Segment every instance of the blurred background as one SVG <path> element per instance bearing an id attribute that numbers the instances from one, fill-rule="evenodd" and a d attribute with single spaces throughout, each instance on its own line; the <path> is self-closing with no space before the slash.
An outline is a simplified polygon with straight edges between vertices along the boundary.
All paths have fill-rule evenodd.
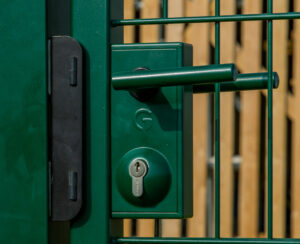
<path id="1" fill-rule="evenodd" d="M 246 92 L 221 93 L 221 237 L 265 237 L 267 230 L 267 172 L 266 168 L 267 158 L 266 142 L 267 134 L 267 91 L 244 91 Z M 300 113 L 295 110 L 300 104 L 300 20 L 288 21 L 274 21 L 274 71 L 278 72 L 280 79 L 280 86 L 274 93 L 274 120 L 273 201 L 273 229 L 275 238 L 300 238 Z M 212 237 L 214 233 L 214 100 L 213 94 L 194 94 L 194 217 L 186 220 L 124 220 L 124 235 L 148 237 L 158 236 L 169 237 Z M 221 24 L 221 63 L 236 63 L 240 73 L 266 72 L 267 23 L 260 21 Z M 125 43 L 171 42 L 178 41 L 193 44 L 194 54 L 194 65 L 205 65 L 214 63 L 214 24 L 185 24 L 125 27 L 124 37 Z M 214 0 L 169 0 L 169 17 L 196 16 L 214 15 Z M 138 18 L 154 18 L 162 16 L 162 7 L 161 0 L 124 0 L 125 19 Z M 221 0 L 221 15 L 267 13 L 267 0 Z M 300 0 L 274 0 L 274 12 L 300 12 Z"/>

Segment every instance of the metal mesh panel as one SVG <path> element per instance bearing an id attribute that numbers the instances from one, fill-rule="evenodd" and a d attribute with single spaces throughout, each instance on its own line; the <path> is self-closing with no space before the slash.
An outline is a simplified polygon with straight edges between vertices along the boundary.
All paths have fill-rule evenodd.
<path id="1" fill-rule="evenodd" d="M 273 81 L 272 77 L 273 73 L 273 20 L 291 20 L 300 18 L 300 13 L 296 12 L 277 13 L 273 13 L 273 0 L 265 0 L 267 3 L 267 12 L 262 14 L 220 15 L 220 0 L 215 0 L 215 16 L 182 17 L 168 18 L 168 0 L 162 0 L 162 18 L 112 20 L 112 26 L 131 26 L 150 25 L 179 24 L 202 23 L 214 23 L 215 27 L 215 49 L 214 60 L 215 64 L 220 64 L 221 56 L 220 38 L 221 22 L 265 21 L 267 26 L 267 38 L 266 62 L 268 77 L 267 102 L 267 193 L 267 234 L 266 238 L 256 239 L 221 238 L 220 229 L 220 151 L 220 120 L 222 119 L 220 115 L 220 105 L 221 101 L 220 96 L 220 83 L 216 83 L 214 89 L 214 137 L 215 159 L 214 198 L 215 202 L 214 209 L 214 220 L 215 224 L 214 234 L 214 238 L 139 238 L 135 237 L 119 238 L 115 241 L 119 243 L 299 243 L 300 239 L 273 239 L 273 148 Z"/>

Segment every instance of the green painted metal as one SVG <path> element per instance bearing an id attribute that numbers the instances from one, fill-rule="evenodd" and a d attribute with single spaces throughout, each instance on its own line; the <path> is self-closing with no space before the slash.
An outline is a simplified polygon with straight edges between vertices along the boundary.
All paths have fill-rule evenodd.
<path id="1" fill-rule="evenodd" d="M 243 91 L 244 90 L 254 90 L 267 89 L 268 87 L 268 83 L 269 77 L 268 73 L 253 73 L 249 74 L 239 74 L 236 80 L 234 81 L 226 82 L 222 82 L 220 85 L 221 92 Z M 206 93 L 215 92 L 215 89 L 214 84 L 204 84 L 202 85 L 194 85 L 193 88 L 193 92 L 196 93 Z M 273 89 L 274 89 L 278 88 L 279 84 L 279 78 L 277 73 L 273 72 L 272 78 L 273 82 Z"/>
<path id="2" fill-rule="evenodd" d="M 110 98 L 111 80 L 115 88 L 120 89 L 155 87 L 163 85 L 196 84 L 193 92 L 215 92 L 215 226 L 215 239 L 187 238 L 120 238 L 112 240 L 119 243 L 187 243 L 286 244 L 300 243 L 299 239 L 273 239 L 273 207 L 272 203 L 273 187 L 272 183 L 273 161 L 273 98 L 272 89 L 278 87 L 278 76 L 273 71 L 273 46 L 272 42 L 273 28 L 273 20 L 300 19 L 300 13 L 273 13 L 273 0 L 268 0 L 268 13 L 244 15 L 220 15 L 220 0 L 216 0 L 215 16 L 168 18 L 168 0 L 163 1 L 163 18 L 122 20 L 122 0 L 87 0 L 83 3 L 78 0 L 73 0 L 71 5 L 69 1 L 64 1 L 64 15 L 58 14 L 66 25 L 54 24 L 56 17 L 51 15 L 48 25 L 48 34 L 67 32 L 78 40 L 83 46 L 85 51 L 86 103 L 86 188 L 85 205 L 81 215 L 72 224 L 66 223 L 66 233 L 71 235 L 70 243 L 110 243 L 115 233 L 119 238 L 122 234 L 120 222 L 110 220 L 112 205 L 110 191 L 110 166 L 111 161 L 119 154 L 110 152 Z M 6 47 L 1 49 L 0 56 L 5 57 L 0 66 L 1 78 L 5 84 L 0 91 L 0 100 L 3 105 L 0 110 L 0 172 L 1 176 L 0 193 L 6 198 L 0 204 L 0 243 L 47 243 L 47 182 L 46 53 L 46 32 L 45 1 L 32 0 L 28 1 L 5 1 L 3 10 L 0 15 L 0 43 Z M 220 239 L 220 92 L 268 88 L 268 239 Z M 171 56 L 176 52 L 183 54 L 180 45 L 169 50 L 171 44 L 163 43 L 151 44 L 152 48 L 160 52 L 159 62 L 153 63 L 153 69 L 169 68 L 168 72 L 154 71 L 142 71 L 138 74 L 120 73 L 111 77 L 110 57 L 111 43 L 121 43 L 122 26 L 127 25 L 167 24 L 215 22 L 216 32 L 215 64 L 220 68 L 227 65 L 220 65 L 220 22 L 253 21 L 259 20 L 268 21 L 268 73 L 252 74 L 242 74 L 234 81 L 234 68 L 223 77 L 213 69 L 202 70 L 206 67 L 182 69 L 179 73 L 171 68 L 180 68 L 187 60 Z M 166 114 L 178 119 L 175 129 L 159 131 L 162 141 L 152 136 L 144 145 L 153 147 L 158 151 L 163 151 L 172 177 L 172 184 L 167 194 L 173 194 L 178 189 L 180 202 L 176 208 L 169 199 L 165 201 L 165 209 L 174 208 L 174 212 L 164 216 L 173 217 L 190 216 L 189 208 L 184 209 L 185 205 L 191 204 L 191 185 L 180 185 L 190 175 L 190 169 L 181 163 L 174 166 L 170 157 L 172 150 L 164 149 L 163 140 L 175 140 L 174 131 L 180 127 L 186 129 L 183 119 L 189 117 L 180 110 L 189 104 L 177 104 L 175 93 L 183 94 L 183 87 L 161 87 L 159 99 L 168 98 L 164 108 L 150 102 L 146 105 L 130 96 L 127 91 L 118 91 L 120 101 L 125 97 L 137 108 L 156 108 L 159 114 L 163 114 L 167 102 L 178 110 Z M 139 65 L 141 60 L 152 69 L 142 57 L 120 66 L 114 67 L 118 72 L 128 72 L 131 64 Z M 206 80 L 201 75 L 195 80 L 189 76 L 197 72 L 205 72 L 212 84 L 197 84 Z M 130 49 L 141 52 L 145 45 L 133 44 Z M 189 133 L 181 131 L 177 138 L 192 138 Z M 187 149 L 179 147 L 177 156 L 182 159 L 184 150 L 188 155 Z M 130 148 L 131 144 L 124 135 L 122 146 Z M 144 211 L 140 216 L 149 217 L 161 217 Z M 186 172 L 186 175 L 173 173 L 178 165 L 178 172 Z M 128 111 L 130 107 L 123 106 L 122 113 Z M 132 211 L 136 211 L 137 206 L 130 206 Z M 112 179 L 113 190 L 117 187 Z M 149 153 L 143 149 L 145 158 Z M 163 75 L 169 79 L 157 78 Z M 129 217 L 137 214 L 127 213 Z M 157 83 L 153 87 L 154 77 Z M 115 62 L 123 63 L 118 58 Z M 191 149 L 191 144 L 185 145 Z M 180 186 L 174 187 L 174 182 Z M 182 111 L 190 113 L 188 109 Z"/>
<path id="3" fill-rule="evenodd" d="M 112 79 L 113 88 L 117 90 L 122 89 L 138 89 L 168 86 L 172 86 L 180 84 L 192 84 L 197 83 L 198 80 L 194 82 L 189 80 L 187 82 L 182 79 L 176 77 L 176 75 L 172 76 L 172 80 L 164 80 L 160 78 L 160 74 L 165 74 L 171 71 L 165 72 L 158 71 L 139 71 L 138 73 L 128 72 L 117 73 L 113 74 Z M 269 78 L 268 73 L 251 73 L 249 74 L 239 74 L 235 81 L 220 80 L 221 84 L 221 92 L 237 91 L 248 90 L 253 90 L 268 89 L 268 80 Z M 215 92 L 214 84 L 209 84 L 205 80 L 209 79 L 205 76 L 204 81 L 204 84 L 193 85 L 193 93 L 204 93 Z M 279 84 L 279 77 L 277 73 L 273 72 L 272 78 L 273 82 L 273 89 L 278 88 Z M 215 65 L 210 66 L 206 66 L 196 67 L 196 71 L 207 68 L 201 75 L 207 72 L 207 76 L 215 76 L 215 74 L 211 74 L 208 68 Z M 186 71 L 187 70 L 194 71 L 190 67 L 186 68 L 181 68 L 177 70 L 182 70 Z M 153 73 L 157 80 L 155 84 L 152 83 L 152 79 Z M 216 80 L 222 78 L 217 78 L 211 82 L 215 83 Z M 232 72 L 228 69 L 228 75 Z M 229 67 L 231 65 L 224 65 Z M 177 69 L 175 69 L 174 72 L 175 73 Z M 192 78 L 196 80 L 193 76 Z"/>
<path id="4" fill-rule="evenodd" d="M 278 87 L 278 78 L 272 69 L 272 20 L 291 19 L 300 19 L 300 13 L 272 13 L 272 0 L 268 0 L 268 13 L 261 14 L 220 16 L 220 0 L 215 0 L 216 4 L 215 16 L 191 17 L 168 18 L 167 0 L 163 0 L 163 18 L 152 19 L 126 20 L 108 15 L 109 10 L 108 1 L 102 1 L 97 6 L 96 1 L 91 1 L 90 5 L 79 6 L 79 0 L 75 0 L 73 8 L 76 20 L 73 26 L 73 34 L 86 45 L 88 61 L 91 53 L 97 53 L 92 59 L 89 67 L 91 72 L 88 76 L 91 82 L 88 92 L 90 96 L 88 100 L 91 106 L 88 132 L 89 136 L 88 143 L 91 147 L 88 158 L 91 162 L 88 168 L 92 179 L 99 178 L 91 183 L 92 190 L 88 193 L 88 197 L 94 196 L 98 194 L 108 196 L 107 188 L 108 184 L 108 178 L 105 174 L 109 168 L 107 152 L 110 148 L 103 142 L 110 142 L 107 138 L 108 126 L 108 98 L 106 92 L 109 88 L 108 83 L 109 71 L 109 56 L 107 52 L 109 45 L 108 29 L 110 24 L 113 26 L 134 25 L 161 24 L 216 22 L 216 39 L 215 64 L 220 65 L 220 22 L 233 21 L 252 21 L 261 20 L 268 21 L 268 73 L 240 75 L 236 81 L 232 81 L 215 79 L 216 84 L 206 84 L 194 86 L 194 91 L 215 91 L 215 155 L 216 159 L 215 198 L 216 202 L 215 215 L 215 238 L 211 239 L 183 238 L 119 238 L 114 240 L 119 243 L 242 243 L 278 243 L 282 244 L 299 243 L 299 240 L 291 239 L 272 239 L 272 138 L 272 89 Z M 268 239 L 220 239 L 220 92 L 253 89 L 265 89 L 268 88 L 268 207 Z M 100 241 L 108 242 L 111 234 L 108 223 L 109 216 L 106 210 L 109 209 L 109 203 L 97 197 L 90 202 L 89 214 L 84 214 L 82 219 L 78 221 L 72 231 L 72 243 L 83 243 L 87 242 L 96 243 Z M 153 77 L 148 76 L 141 78 L 143 71 L 137 75 L 129 73 L 117 74 L 112 77 L 112 83 L 116 89 L 143 88 L 153 85 Z M 105 84 L 95 82 L 90 75 L 95 79 L 102 77 Z M 158 49 L 169 44 L 151 44 Z M 100 229 L 91 227 L 100 223 L 101 227 L 101 233 L 96 233 Z M 119 91 L 134 101 L 127 91 Z M 103 174 L 95 174 L 92 170 L 102 170 Z M 162 75 L 162 73 L 150 71 L 144 71 L 152 74 Z M 96 144 L 101 151 L 98 155 L 95 151 Z M 105 164 L 96 164 L 104 157 Z M 129 71 L 121 68 L 117 67 L 118 71 Z M 157 79 L 157 84 L 162 83 L 162 79 Z M 96 189 L 99 184 L 102 186 L 100 191 Z M 129 143 L 124 136 L 124 144 Z M 150 79 L 149 83 L 144 83 L 146 79 Z M 101 62 L 100 56 L 106 57 Z M 112 181 L 112 189 L 116 187 Z M 180 83 L 171 83 L 175 86 Z M 97 128 L 96 123 L 102 126 Z M 137 50 L 139 45 L 134 45 Z M 99 209 L 105 209 L 101 213 Z M 121 95 L 118 99 L 123 100 Z M 133 79 L 143 79 L 138 81 Z M 103 115 L 99 115 L 100 111 Z M 114 156 L 113 152 L 112 161 Z"/>
<path id="5" fill-rule="evenodd" d="M 129 243 L 127 244 L 135 243 L 145 244 L 143 243 L 169 244 L 221 244 L 298 244 L 300 241 L 300 239 L 275 239 L 271 240 L 263 238 L 257 239 L 259 238 L 222 238 L 218 239 L 214 238 L 119 238 L 115 240 L 118 243 Z"/>
<path id="6" fill-rule="evenodd" d="M 231 81 L 236 79 L 237 75 L 237 67 L 233 64 L 224 64 L 222 65 L 216 65 L 202 66 L 188 67 L 169 69 L 162 70 L 159 66 L 159 70 L 150 70 L 135 72 L 117 73 L 113 73 L 112 80 L 112 84 L 115 89 L 135 89 L 150 88 L 167 86 L 190 85 L 201 84 L 214 83 L 218 81 Z"/>
<path id="7" fill-rule="evenodd" d="M 1 45 L 0 52 L 0 78 L 1 82 L 0 97 L 0 179 L 0 193 L 1 197 L 0 206 L 0 243 L 25 244 L 38 243 L 47 244 L 47 217 L 48 213 L 47 204 L 47 125 L 46 101 L 47 97 L 46 86 L 46 43 L 45 32 L 46 28 L 45 15 L 45 1 L 35 0 L 25 1 L 21 0 L 9 1 L 11 0 L 2 1 L 2 7 L 0 11 L 0 41 Z"/>
<path id="8" fill-rule="evenodd" d="M 192 86 L 161 87 L 156 95 L 146 101 L 140 101 L 135 98 L 126 90 L 111 90 L 111 128 L 112 146 L 111 150 L 112 184 L 112 217 L 179 218 L 192 216 L 192 195 L 193 191 L 192 178 Z M 171 69 L 192 65 L 192 46 L 179 43 L 167 43 L 163 44 L 138 44 L 112 45 L 112 73 L 134 71 L 140 67 L 146 67 L 152 70 L 164 68 Z M 138 199 L 131 194 L 132 180 L 129 174 L 129 164 L 136 157 L 145 158 L 149 163 L 149 170 L 144 179 L 144 194 Z M 139 73 L 143 71 L 135 71 Z"/>
<path id="9" fill-rule="evenodd" d="M 268 204 L 267 202 L 268 207 L 267 214 L 268 218 L 267 227 L 267 235 L 268 239 L 273 239 L 273 81 L 272 77 L 273 71 L 273 24 L 272 20 L 268 20 L 267 50 L 268 74 L 268 94 L 267 99 L 268 117 L 267 122 L 268 120 L 268 127 L 267 150 L 268 156 L 267 169 L 268 173 L 267 177 L 268 181 L 268 188 L 267 192 L 268 198 Z M 268 13 L 272 15 L 273 9 L 273 0 L 268 0 Z"/>
<path id="10" fill-rule="evenodd" d="M 110 67 L 110 43 L 115 43 L 114 39 L 122 26 L 127 25 L 167 24 L 215 22 L 216 29 L 215 38 L 216 42 L 215 57 L 215 64 L 220 68 L 220 22 L 237 21 L 250 21 L 263 20 L 268 22 L 268 73 L 250 74 L 239 75 L 236 80 L 232 78 L 217 77 L 215 73 L 208 73 L 213 84 L 194 85 L 194 92 L 215 92 L 215 189 L 215 238 L 211 239 L 191 238 L 120 238 L 112 240 L 119 243 L 211 243 L 262 244 L 266 243 L 279 244 L 300 243 L 298 239 L 272 239 L 272 210 L 272 173 L 273 169 L 272 164 L 272 89 L 278 87 L 278 76 L 273 72 L 272 61 L 272 20 L 299 19 L 300 13 L 272 13 L 272 0 L 268 0 L 268 13 L 244 15 L 220 15 L 220 0 L 216 0 L 215 16 L 189 17 L 168 18 L 168 0 L 163 0 L 162 18 L 150 19 L 141 19 L 123 20 L 120 14 L 109 13 L 115 9 L 123 10 L 121 2 L 105 0 L 87 0 L 84 5 L 78 0 L 73 0 L 71 8 L 72 27 L 71 35 L 81 42 L 85 49 L 86 58 L 87 94 L 87 164 L 86 205 L 81 216 L 73 224 L 71 230 L 71 243 L 109 243 L 115 231 L 121 237 L 120 225 L 110 221 L 111 204 L 114 209 L 109 193 L 110 181 L 109 170 L 111 166 L 109 162 L 115 158 L 118 153 L 110 153 L 109 106 L 110 80 L 115 89 L 132 89 L 154 87 L 158 87 L 162 85 L 178 85 L 185 81 L 192 85 L 195 81 L 181 79 L 179 82 L 179 75 L 187 75 L 187 71 L 194 71 L 198 68 L 183 69 L 183 72 L 178 74 L 178 70 L 169 70 L 165 72 L 157 71 L 140 71 L 133 75 L 131 71 L 140 63 L 140 58 L 122 66 L 119 58 L 112 61 L 119 64 L 112 69 L 122 73 L 114 73 L 111 80 Z M 256 89 L 265 89 L 268 88 L 268 239 L 220 239 L 220 92 Z M 112 89 L 112 98 L 123 102 L 123 96 L 129 98 L 123 105 L 121 112 L 117 111 L 115 115 L 113 110 L 112 118 L 128 111 L 133 104 L 138 108 L 145 107 L 143 103 L 135 99 L 126 91 L 116 91 Z M 174 90 L 182 92 L 182 87 L 162 87 L 160 93 Z M 157 50 L 167 49 L 168 44 L 159 43 L 150 45 Z M 132 146 L 130 141 L 124 135 L 122 147 L 128 147 Z M 143 45 L 134 44 L 130 47 L 135 50 L 144 49 Z M 118 188 L 112 175 L 112 186 L 113 190 Z M 148 109 L 158 104 L 148 103 L 146 107 Z M 156 151 L 164 150 L 162 145 L 157 145 Z M 160 217 L 144 213 L 143 217 Z M 152 143 L 156 143 L 157 138 L 150 137 Z M 168 79 L 161 80 L 160 75 L 165 75 Z M 169 61 L 175 59 L 168 59 L 169 69 L 173 68 Z M 161 69 L 159 63 L 155 64 L 157 70 Z M 127 217 L 137 216 L 134 214 L 128 213 Z M 137 207 L 133 206 L 130 210 L 135 211 Z M 130 106 L 125 106 L 126 102 L 131 102 Z M 112 139 L 117 134 L 112 131 Z M 157 83 L 153 87 L 154 77 Z M 115 96 L 113 92 L 118 92 L 119 96 Z M 117 172 L 113 164 L 112 171 Z M 124 177 L 124 182 L 128 181 L 128 177 Z M 166 136 L 166 141 L 173 138 Z M 170 160 L 166 156 L 168 165 Z M 116 57 L 113 51 L 112 58 Z M 181 196 L 183 202 L 185 197 Z M 135 67 L 130 67 L 133 63 Z M 121 183 L 123 179 L 119 179 Z"/>
<path id="11" fill-rule="evenodd" d="M 111 206 L 110 201 L 110 128 L 109 120 L 110 114 L 109 89 L 110 91 L 110 43 L 122 42 L 122 33 L 120 29 L 118 31 L 120 35 L 116 32 L 110 30 L 110 18 L 122 18 L 123 1 L 115 0 L 87 0 L 83 2 L 80 0 L 73 0 L 71 12 L 72 22 L 71 35 L 83 45 L 84 51 L 85 60 L 84 60 L 86 92 L 86 133 L 85 190 L 84 205 L 81 215 L 72 223 L 71 230 L 71 244 L 103 243 L 110 243 L 112 235 L 122 236 L 122 226 L 121 224 L 110 221 Z"/>
<path id="12" fill-rule="evenodd" d="M 168 18 L 168 0 L 163 0 L 163 18 Z"/>
<path id="13" fill-rule="evenodd" d="M 215 86 L 215 117 L 214 115 L 215 121 L 215 238 L 220 238 L 220 83 L 216 83 Z M 218 65 L 220 64 L 220 60 L 221 56 L 220 51 L 220 22 L 216 22 L 215 25 L 215 64 Z M 220 16 L 220 0 L 215 0 L 215 16 L 218 17 Z"/>
<path id="14" fill-rule="evenodd" d="M 141 19 L 113 19 L 111 22 L 112 26 L 138 25 L 143 25 L 164 24 L 168 24 L 191 23 L 196 23 L 219 22 L 229 22 L 252 21 L 257 21 L 261 20 L 265 21 L 270 20 L 283 20 L 300 19 L 300 12 L 290 12 L 288 13 L 273 13 L 253 14 L 233 15 L 211 16 L 191 17 L 187 17 L 165 18 Z"/>

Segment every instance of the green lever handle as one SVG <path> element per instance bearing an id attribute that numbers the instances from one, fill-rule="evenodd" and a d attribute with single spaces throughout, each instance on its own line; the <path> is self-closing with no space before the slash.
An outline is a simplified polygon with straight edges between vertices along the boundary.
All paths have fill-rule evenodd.
<path id="1" fill-rule="evenodd" d="M 267 89 L 268 87 L 268 73 L 253 73 L 249 74 L 239 74 L 236 80 L 234 81 L 225 82 L 220 85 L 221 92 L 233 91 L 254 90 Z M 193 86 L 193 92 L 196 93 L 206 93 L 215 92 L 215 88 L 213 84 L 204 84 L 202 85 L 197 85 Z M 278 75 L 275 71 L 272 75 L 273 88 L 278 88 L 279 84 L 279 77 Z"/>
<path id="2" fill-rule="evenodd" d="M 217 82 L 221 82 L 232 81 L 237 78 L 237 67 L 233 64 L 224 64 L 220 65 L 199 66 L 191 67 L 186 67 L 173 69 L 161 70 L 141 70 L 137 72 L 133 72 L 119 73 L 113 74 L 112 79 L 112 84 L 115 90 L 132 90 L 150 88 L 155 88 L 165 86 L 189 85 L 204 84 L 213 84 Z"/>

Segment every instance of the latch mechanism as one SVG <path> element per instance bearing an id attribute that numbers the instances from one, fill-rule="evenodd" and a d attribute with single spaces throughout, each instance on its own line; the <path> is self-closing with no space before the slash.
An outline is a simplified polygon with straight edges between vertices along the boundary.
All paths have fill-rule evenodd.
<path id="1" fill-rule="evenodd" d="M 51 166 L 49 180 L 50 189 L 49 193 L 50 217 L 52 221 L 65 221 L 70 220 L 78 214 L 82 204 L 82 174 L 83 152 L 83 90 L 82 67 L 82 49 L 79 43 L 71 37 L 65 36 L 56 36 L 51 38 L 49 54 L 50 59 L 49 82 L 50 103 L 49 104 L 50 118 L 49 122 L 50 126 L 49 137 L 50 156 Z"/>
<path id="2" fill-rule="evenodd" d="M 221 91 L 233 91 L 261 89 L 267 89 L 269 77 L 267 73 L 239 74 L 234 64 L 228 64 L 201 66 L 192 67 L 192 45 L 179 43 L 153 43 L 149 44 L 134 44 L 112 45 L 111 110 L 111 158 L 112 180 L 112 217 L 117 218 L 184 218 L 191 217 L 193 213 L 193 170 L 192 112 L 193 108 L 192 93 L 215 92 L 215 82 L 219 82 Z M 274 88 L 278 88 L 279 80 L 277 73 L 273 73 L 272 82 Z"/>

